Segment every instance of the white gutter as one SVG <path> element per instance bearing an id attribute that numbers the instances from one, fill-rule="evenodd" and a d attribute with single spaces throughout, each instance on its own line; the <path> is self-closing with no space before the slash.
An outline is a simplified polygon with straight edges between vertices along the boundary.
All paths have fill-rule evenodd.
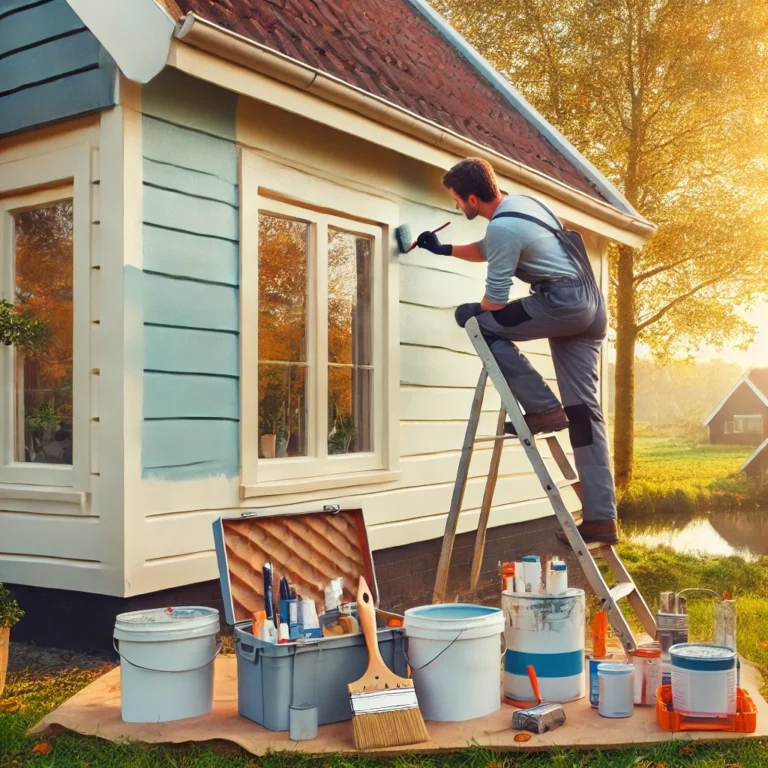
<path id="1" fill-rule="evenodd" d="M 540 172 L 355 86 L 238 34 L 231 32 L 191 13 L 185 16 L 175 34 L 179 40 L 214 55 L 270 77 L 386 125 L 459 157 L 473 156 L 487 159 L 500 174 L 540 191 L 626 231 L 648 238 L 655 232 L 656 226 L 634 213 L 627 213 L 566 184 L 552 179 Z"/>
<path id="2" fill-rule="evenodd" d="M 640 218 L 641 216 L 612 183 L 553 126 L 516 90 L 508 80 L 504 77 L 464 38 L 438 13 L 424 0 L 408 0 L 414 8 L 432 24 L 442 36 L 446 38 L 495 89 L 566 158 L 581 171 L 584 176 L 595 185 L 600 192 L 616 206 Z"/>

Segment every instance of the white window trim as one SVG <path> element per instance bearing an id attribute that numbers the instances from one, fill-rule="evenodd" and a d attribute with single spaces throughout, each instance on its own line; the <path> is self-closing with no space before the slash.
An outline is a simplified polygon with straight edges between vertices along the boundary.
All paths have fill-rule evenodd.
<path id="1" fill-rule="evenodd" d="M 0 164 L 0 293 L 1 297 L 14 301 L 13 260 L 14 247 L 12 211 L 69 199 L 73 201 L 73 462 L 71 466 L 14 462 L 13 390 L 14 350 L 8 347 L 0 347 L 0 482 L 88 491 L 90 444 L 89 403 L 90 224 L 91 216 L 90 173 L 90 148 L 86 142 L 50 153 Z"/>
<path id="2" fill-rule="evenodd" d="M 390 482 L 399 479 L 398 401 L 399 393 L 399 355 L 398 294 L 396 258 L 390 243 L 397 220 L 397 207 L 391 202 L 267 160 L 254 151 L 243 149 L 241 156 L 241 268 L 240 291 L 241 323 L 241 499 Z M 327 226 L 374 237 L 373 331 L 374 367 L 374 439 L 380 441 L 374 453 L 323 457 L 321 436 L 314 434 L 319 420 L 315 418 L 310 428 L 310 446 L 318 445 L 320 457 L 259 460 L 258 408 L 258 211 L 313 222 L 312 231 L 318 240 L 327 241 Z M 310 361 L 328 361 L 326 324 L 310 329 L 308 357 Z M 309 390 L 315 409 L 327 407 L 327 381 L 320 377 L 320 386 L 312 380 Z M 310 281 L 327 279 L 310 264 Z"/>

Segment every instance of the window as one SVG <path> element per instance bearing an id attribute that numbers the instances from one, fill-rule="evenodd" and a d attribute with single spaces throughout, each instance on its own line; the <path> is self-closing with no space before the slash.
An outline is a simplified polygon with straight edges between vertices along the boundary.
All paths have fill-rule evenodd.
<path id="1" fill-rule="evenodd" d="M 743 416 L 735 415 L 733 422 L 726 423 L 726 434 L 736 433 L 737 434 L 745 434 L 762 435 L 763 430 L 762 415 L 749 415 Z M 731 432 L 727 431 L 729 426 L 731 426 Z"/>
<path id="2" fill-rule="evenodd" d="M 318 213 L 276 201 L 267 201 L 258 214 L 258 417 L 260 477 L 286 479 L 382 468 L 382 434 L 377 402 L 381 395 L 375 360 L 380 341 L 372 318 L 379 302 L 373 276 L 381 261 L 381 229 L 337 216 Z"/>
<path id="3" fill-rule="evenodd" d="M 374 224 L 374 216 L 392 204 L 303 174 L 302 193 L 310 186 L 318 195 L 300 204 L 284 193 L 259 189 L 253 175 L 261 164 L 246 151 L 243 160 L 241 226 L 242 275 L 241 279 L 242 351 L 241 393 L 242 497 L 316 490 L 390 481 L 399 478 L 397 451 L 392 423 L 397 423 L 398 357 L 385 355 L 398 315 L 390 309 L 392 275 L 385 256 L 389 224 Z M 290 189 L 296 189 L 298 173 L 271 164 L 269 173 L 262 176 L 278 187 L 283 174 L 291 179 Z M 323 207 L 333 200 L 334 211 Z"/>
<path id="4" fill-rule="evenodd" d="M 89 478 L 90 434 L 89 422 L 90 230 L 91 208 L 90 147 L 85 143 L 62 150 L 32 156 L 0 165 L 0 323 L 11 344 L 0 344 L 0 483 L 87 490 Z"/>

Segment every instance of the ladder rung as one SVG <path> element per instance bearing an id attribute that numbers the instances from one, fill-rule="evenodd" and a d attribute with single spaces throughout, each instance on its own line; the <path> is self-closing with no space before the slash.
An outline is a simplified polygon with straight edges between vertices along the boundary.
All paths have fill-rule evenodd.
<path id="1" fill-rule="evenodd" d="M 574 478 L 572 479 L 565 479 L 557 481 L 556 485 L 559 489 L 562 488 L 572 487 L 579 484 L 579 478 Z"/>
<path id="2" fill-rule="evenodd" d="M 518 440 L 517 436 L 513 435 L 501 434 L 503 435 L 489 436 L 484 436 L 475 438 L 474 442 L 491 442 L 499 440 Z"/>
<path id="3" fill-rule="evenodd" d="M 633 582 L 621 582 L 609 590 L 614 601 L 617 601 L 629 595 L 635 591 L 636 587 Z"/>

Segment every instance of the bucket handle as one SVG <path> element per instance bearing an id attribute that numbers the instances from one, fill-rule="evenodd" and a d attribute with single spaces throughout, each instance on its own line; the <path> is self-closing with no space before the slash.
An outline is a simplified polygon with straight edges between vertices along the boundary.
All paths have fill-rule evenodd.
<path id="1" fill-rule="evenodd" d="M 428 662 L 418 667 L 414 667 L 408 654 L 409 646 L 409 639 L 406 634 L 404 642 L 403 654 L 407 663 L 411 670 L 411 672 L 420 671 L 429 666 L 436 661 L 448 650 L 455 644 L 463 634 L 465 630 L 461 630 L 456 637 L 433 658 Z"/>
<path id="2" fill-rule="evenodd" d="M 167 672 L 174 673 L 194 671 L 209 666 L 216 658 L 222 650 L 222 644 L 221 637 L 217 635 L 217 647 L 215 652 L 210 660 L 200 666 L 189 669 L 177 670 L 165 670 L 146 667 L 135 663 L 126 658 L 120 651 L 117 645 L 117 640 L 113 636 L 113 648 L 120 658 L 120 659 L 137 668 L 145 671 L 158 672 Z"/>

